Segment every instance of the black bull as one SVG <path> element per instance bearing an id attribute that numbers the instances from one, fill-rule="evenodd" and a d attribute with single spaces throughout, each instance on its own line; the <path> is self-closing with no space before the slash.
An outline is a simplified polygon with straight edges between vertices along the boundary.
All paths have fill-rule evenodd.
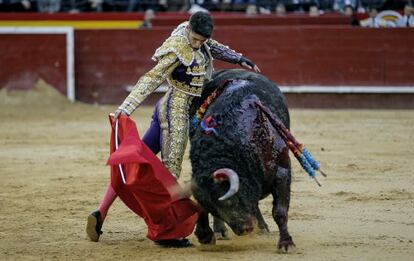
<path id="1" fill-rule="evenodd" d="M 260 108 L 267 107 L 272 115 L 279 120 L 288 128 L 290 124 L 289 113 L 284 96 L 275 84 L 263 76 L 243 70 L 225 70 L 215 74 L 212 81 L 206 84 L 202 97 L 194 101 L 191 108 L 191 121 L 190 132 L 191 150 L 190 155 L 193 173 L 192 178 L 192 193 L 204 210 L 197 225 L 195 233 L 201 244 L 215 243 L 215 234 L 225 236 L 227 232 L 222 220 L 238 235 L 246 234 L 252 231 L 256 223 L 261 230 L 268 230 L 267 226 L 258 207 L 258 202 L 270 194 L 274 197 L 272 215 L 279 228 L 280 235 L 278 247 L 286 250 L 294 244 L 287 227 L 290 196 L 291 174 L 291 167 L 288 147 L 277 131 L 270 122 L 266 113 Z M 205 106 L 207 97 L 211 95 L 218 87 L 223 91 L 209 105 Z M 214 221 L 214 231 L 209 227 L 208 213 L 219 219 Z M 204 113 L 200 106 L 207 107 Z"/>

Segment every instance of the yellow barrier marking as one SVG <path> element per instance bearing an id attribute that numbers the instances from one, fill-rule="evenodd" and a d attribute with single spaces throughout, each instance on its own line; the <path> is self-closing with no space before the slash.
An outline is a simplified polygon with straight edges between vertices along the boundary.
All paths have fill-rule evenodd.
<path id="1" fill-rule="evenodd" d="M 46 27 L 69 26 L 75 29 L 134 29 L 138 28 L 142 25 L 143 21 L 72 21 L 68 20 L 56 21 L 55 20 L 35 21 L 28 20 L 22 21 L 18 20 L 14 21 L 0 21 L 0 26 L 48 26 Z"/>

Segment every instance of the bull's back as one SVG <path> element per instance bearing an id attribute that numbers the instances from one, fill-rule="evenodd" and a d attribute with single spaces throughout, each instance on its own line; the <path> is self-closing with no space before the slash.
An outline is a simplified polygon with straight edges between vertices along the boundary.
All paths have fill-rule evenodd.
<path id="1" fill-rule="evenodd" d="M 284 96 L 276 85 L 264 76 L 243 70 L 226 70 L 221 71 L 214 75 L 213 81 L 206 86 L 206 92 L 210 93 L 223 84 L 226 80 L 230 80 L 221 94 L 210 105 L 206 111 L 205 115 L 213 118 L 220 123 L 216 128 L 217 132 L 217 136 L 204 136 L 201 126 L 195 132 L 198 140 L 204 140 L 203 144 L 207 144 L 217 142 L 217 144 L 225 144 L 227 150 L 238 156 L 237 159 L 244 159 L 245 161 L 256 162 L 253 166 L 263 166 L 262 173 L 271 172 L 275 172 L 273 163 L 278 161 L 277 157 L 285 145 L 280 138 L 278 133 L 263 114 L 257 106 L 258 102 L 267 107 L 289 128 L 289 115 Z M 256 173 L 253 169 L 250 173 Z"/>
<path id="2" fill-rule="evenodd" d="M 216 72 L 213 76 L 213 80 L 206 84 L 202 99 L 203 100 L 225 81 L 228 80 L 235 79 L 244 80 L 248 82 L 249 88 L 233 88 L 231 96 L 235 97 L 240 95 L 242 100 L 251 95 L 257 96 L 261 103 L 266 106 L 284 123 L 287 128 L 290 128 L 290 119 L 286 100 L 283 94 L 276 84 L 264 76 L 263 75 L 240 69 L 233 69 L 229 70 L 224 70 Z M 217 102 L 222 104 L 224 106 L 234 106 L 234 101 L 227 97 L 217 98 Z M 237 85 L 237 82 L 233 84 Z M 232 83 L 228 84 L 232 86 Z"/>

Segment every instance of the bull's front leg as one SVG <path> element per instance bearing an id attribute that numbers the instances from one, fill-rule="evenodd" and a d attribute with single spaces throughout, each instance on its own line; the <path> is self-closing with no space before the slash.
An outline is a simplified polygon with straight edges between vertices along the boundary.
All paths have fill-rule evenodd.
<path id="1" fill-rule="evenodd" d="M 277 176 L 272 194 L 274 199 L 273 203 L 273 207 L 272 214 L 274 219 L 278 226 L 279 230 L 280 236 L 278 244 L 278 249 L 284 249 L 286 252 L 290 248 L 294 247 L 295 245 L 288 231 L 287 222 L 288 224 L 288 214 L 290 199 L 291 172 L 290 161 L 287 155 L 283 155 L 285 156 L 283 167 L 279 166 L 277 172 Z"/>
<path id="2" fill-rule="evenodd" d="M 208 214 L 206 211 L 202 211 L 198 220 L 195 232 L 195 234 L 197 237 L 200 244 L 215 244 L 216 242 L 215 236 L 212 230 L 209 225 L 209 219 Z"/>
<path id="3" fill-rule="evenodd" d="M 258 228 L 259 228 L 261 233 L 269 233 L 270 231 L 267 224 L 264 219 L 260 209 L 258 205 L 257 204 L 255 211 L 255 216 L 258 222 Z"/>
<path id="4" fill-rule="evenodd" d="M 213 228 L 215 235 L 216 239 L 221 240 L 229 240 L 228 230 L 227 229 L 224 223 L 224 221 L 216 217 L 214 217 L 213 222 Z"/>

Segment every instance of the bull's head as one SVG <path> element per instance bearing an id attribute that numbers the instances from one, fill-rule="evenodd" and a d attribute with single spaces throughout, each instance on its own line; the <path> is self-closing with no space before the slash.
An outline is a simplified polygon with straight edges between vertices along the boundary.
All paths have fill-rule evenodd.
<path id="1" fill-rule="evenodd" d="M 251 187 L 247 184 L 241 184 L 239 176 L 233 169 L 225 168 L 220 168 L 222 169 L 215 170 L 204 184 L 197 184 L 193 187 L 194 195 L 203 207 L 209 212 L 218 217 L 228 224 L 237 236 L 251 232 L 256 222 L 255 213 L 255 208 L 259 199 L 256 195 L 258 193 L 251 193 Z"/>

